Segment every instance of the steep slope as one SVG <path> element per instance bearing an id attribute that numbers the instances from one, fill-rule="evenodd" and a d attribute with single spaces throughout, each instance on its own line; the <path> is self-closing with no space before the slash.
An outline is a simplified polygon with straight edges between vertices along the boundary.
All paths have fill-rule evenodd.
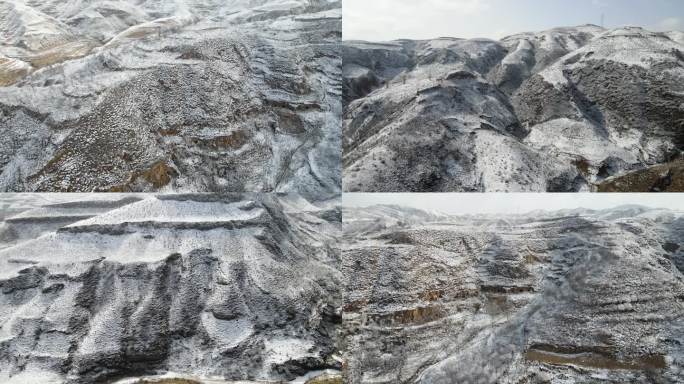
<path id="1" fill-rule="evenodd" d="M 537 33 L 524 33 L 506 37 L 501 40 L 501 44 L 506 48 L 508 53 L 497 67 L 490 75 L 490 80 L 509 95 L 517 90 L 523 82 L 533 75 L 538 73 L 557 62 L 562 57 L 584 46 L 599 35 L 605 31 L 601 27 L 589 25 L 570 28 L 557 28 Z"/>
<path id="2" fill-rule="evenodd" d="M 680 133 L 684 123 L 684 48 L 676 33 L 654 33 L 638 28 L 606 30 L 592 25 L 510 36 L 501 41 L 442 39 L 426 41 L 398 41 L 380 44 L 352 41 L 343 43 L 344 106 L 344 189 L 350 191 L 562 191 L 597 190 L 615 178 L 628 177 L 623 188 L 635 191 L 665 190 L 673 183 L 667 178 L 668 172 L 649 170 L 655 181 L 646 185 L 631 181 L 633 172 L 645 172 L 657 165 L 674 168 L 684 145 Z"/>
<path id="3" fill-rule="evenodd" d="M 29 1 L 23 2 L 0 2 L 0 21 L 8 38 L 0 46 L 0 110 L 0 131 L 6 138 L 0 145 L 0 191 L 149 191 L 298 192 L 309 197 L 333 196 L 340 191 L 339 159 L 341 102 L 339 41 L 341 25 L 340 2 L 327 0 L 213 1 L 202 0 L 128 1 L 74 1 L 63 7 L 62 1 Z"/>
<path id="4" fill-rule="evenodd" d="M 38 205 L 4 220 L 3 225 L 29 224 L 40 228 L 0 248 L 0 382 L 15 383 L 52 379 L 57 383 L 110 382 L 115 379 L 170 372 L 182 377 L 219 378 L 225 380 L 284 381 L 313 376 L 327 369 L 339 369 L 336 340 L 341 302 L 338 239 L 341 225 L 335 202 L 315 205 L 289 195 L 148 195 L 100 197 L 64 197 L 64 202 Z"/>
<path id="5" fill-rule="evenodd" d="M 365 216 L 376 208 L 365 208 L 361 213 L 347 208 L 343 257 L 344 284 L 343 337 L 348 364 L 347 377 L 349 383 L 597 383 L 677 383 L 681 381 L 684 333 L 684 286 L 682 242 L 684 224 L 681 212 L 627 206 L 603 211 L 582 210 L 515 216 L 452 217 L 435 222 L 425 221 L 407 226 L 388 225 L 373 232 L 355 233 L 353 222 L 357 215 Z"/>

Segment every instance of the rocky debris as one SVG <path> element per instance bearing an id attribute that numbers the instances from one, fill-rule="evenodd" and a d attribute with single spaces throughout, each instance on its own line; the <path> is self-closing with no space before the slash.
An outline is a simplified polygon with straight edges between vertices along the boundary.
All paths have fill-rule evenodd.
<path id="1" fill-rule="evenodd" d="M 498 41 L 478 39 L 470 40 L 444 38 L 422 41 L 401 40 L 384 43 L 352 41 L 343 42 L 344 105 L 343 144 L 344 189 L 349 192 L 448 191 L 516 192 L 597 191 L 603 181 L 672 161 L 679 156 L 684 146 L 681 134 L 684 121 L 684 47 L 677 33 L 654 33 L 638 28 L 607 30 L 591 25 L 510 36 Z"/>
<path id="2" fill-rule="evenodd" d="M 6 139 L 0 143 L 0 191 L 243 192 L 296 192 L 311 198 L 334 197 L 341 189 L 340 171 L 341 61 L 339 44 L 341 35 L 341 3 L 337 0 L 208 1 L 204 0 L 154 1 L 81 1 L 64 6 L 61 1 L 28 1 L 22 2 L 0 2 L 0 22 L 7 38 L 0 47 L 0 131 Z"/>
<path id="3" fill-rule="evenodd" d="M 68 383 L 112 382 L 119 379 L 168 373 L 168 378 L 211 379 L 280 382 L 335 373 L 341 366 L 336 338 L 341 318 L 340 221 L 322 212 L 339 209 L 339 200 L 310 202 L 297 195 L 247 194 L 217 195 L 50 195 L 48 202 L 29 196 L 8 194 L 0 198 L 13 213 L 2 220 L 0 247 L 0 362 L 0 382 L 21 384 L 39 376 L 41 382 Z M 37 227 L 16 237 L 5 236 L 18 225 Z"/>
<path id="4" fill-rule="evenodd" d="M 398 224 L 385 206 L 363 208 L 345 208 L 343 253 L 344 295 L 342 338 L 347 361 L 346 380 L 351 383 L 625 383 L 679 383 L 684 372 L 684 286 L 682 242 L 684 219 L 682 212 L 633 206 L 594 211 L 582 209 L 514 215 L 434 216 L 405 211 L 403 223 Z M 385 225 L 360 232 L 356 221 L 373 215 Z"/>

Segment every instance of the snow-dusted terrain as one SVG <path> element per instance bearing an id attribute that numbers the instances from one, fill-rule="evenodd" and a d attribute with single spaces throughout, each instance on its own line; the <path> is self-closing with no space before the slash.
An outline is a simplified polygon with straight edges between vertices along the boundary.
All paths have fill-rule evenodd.
<path id="1" fill-rule="evenodd" d="M 0 191 L 88 191 L 267 192 L 297 192 L 307 196 L 332 196 L 340 191 L 341 58 L 338 50 L 341 36 L 341 1 L 335 0 L 23 0 L 0 1 L 0 136 Z"/>
<path id="2" fill-rule="evenodd" d="M 419 383 L 428 384 L 555 383 L 681 383 L 684 371 L 684 212 L 629 206 L 600 210 L 577 209 L 519 215 L 487 215 L 453 216 L 435 214 L 397 207 L 379 206 L 343 209 L 343 263 L 344 285 L 343 330 L 348 383 Z"/>
<path id="3" fill-rule="evenodd" d="M 142 377 L 188 378 L 199 382 L 216 383 L 232 380 L 305 383 L 321 374 L 339 378 L 340 361 L 336 339 L 341 309 L 341 281 L 339 239 L 341 223 L 339 199 L 312 203 L 297 195 L 250 194 L 217 195 L 79 194 L 43 195 L 0 195 L 0 383 L 83 383 L 124 381 Z"/>
<path id="4" fill-rule="evenodd" d="M 443 38 L 423 41 L 401 40 L 383 43 L 343 41 L 344 113 L 343 144 L 344 190 L 349 191 L 601 191 L 645 191 L 684 190 L 684 166 L 680 156 L 684 145 L 684 54 L 681 32 L 655 33 L 639 28 L 604 29 L 589 25 L 508 36 L 501 40 Z"/>

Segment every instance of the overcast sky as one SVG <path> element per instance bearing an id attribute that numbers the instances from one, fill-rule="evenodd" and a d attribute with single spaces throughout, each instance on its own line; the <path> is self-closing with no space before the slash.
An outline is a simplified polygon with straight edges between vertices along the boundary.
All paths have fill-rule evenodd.
<path id="1" fill-rule="evenodd" d="M 384 41 L 402 38 L 421 39 L 440 37 L 459 37 L 466 38 L 483 37 L 495 39 L 521 32 L 543 30 L 560 26 L 571 26 L 590 23 L 600 25 L 601 15 L 605 14 L 605 27 L 614 27 L 627 25 L 644 27 L 651 30 L 684 30 L 684 0 L 459 0 L 343 0 L 343 40 L 357 39 L 375 41 Z"/>
<path id="2" fill-rule="evenodd" d="M 684 200 L 680 194 L 627 194 L 617 193 L 603 194 L 585 193 L 563 194 L 532 193 L 524 194 L 500 193 L 489 193 L 483 194 L 473 193 L 383 194 L 351 193 L 343 195 L 343 205 L 360 207 L 381 204 L 393 204 L 452 214 L 503 213 L 525 213 L 540 209 L 547 210 L 558 210 L 568 208 L 575 208 L 604 209 L 629 204 L 635 204 L 658 208 L 666 208 L 684 210 Z"/>

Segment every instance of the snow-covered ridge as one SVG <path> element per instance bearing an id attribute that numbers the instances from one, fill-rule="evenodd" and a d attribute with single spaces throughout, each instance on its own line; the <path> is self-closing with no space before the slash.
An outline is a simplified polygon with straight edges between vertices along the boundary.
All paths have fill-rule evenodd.
<path id="1" fill-rule="evenodd" d="M 66 228 L 71 228 L 94 225 L 103 226 L 115 224 L 143 222 L 169 223 L 178 222 L 202 222 L 211 221 L 215 222 L 228 221 L 244 221 L 257 218 L 263 214 L 264 210 L 258 207 L 254 201 L 245 201 L 229 204 L 218 202 L 201 202 L 146 199 L 141 202 L 130 204 L 121 209 L 109 212 L 90 219 L 71 224 Z"/>

